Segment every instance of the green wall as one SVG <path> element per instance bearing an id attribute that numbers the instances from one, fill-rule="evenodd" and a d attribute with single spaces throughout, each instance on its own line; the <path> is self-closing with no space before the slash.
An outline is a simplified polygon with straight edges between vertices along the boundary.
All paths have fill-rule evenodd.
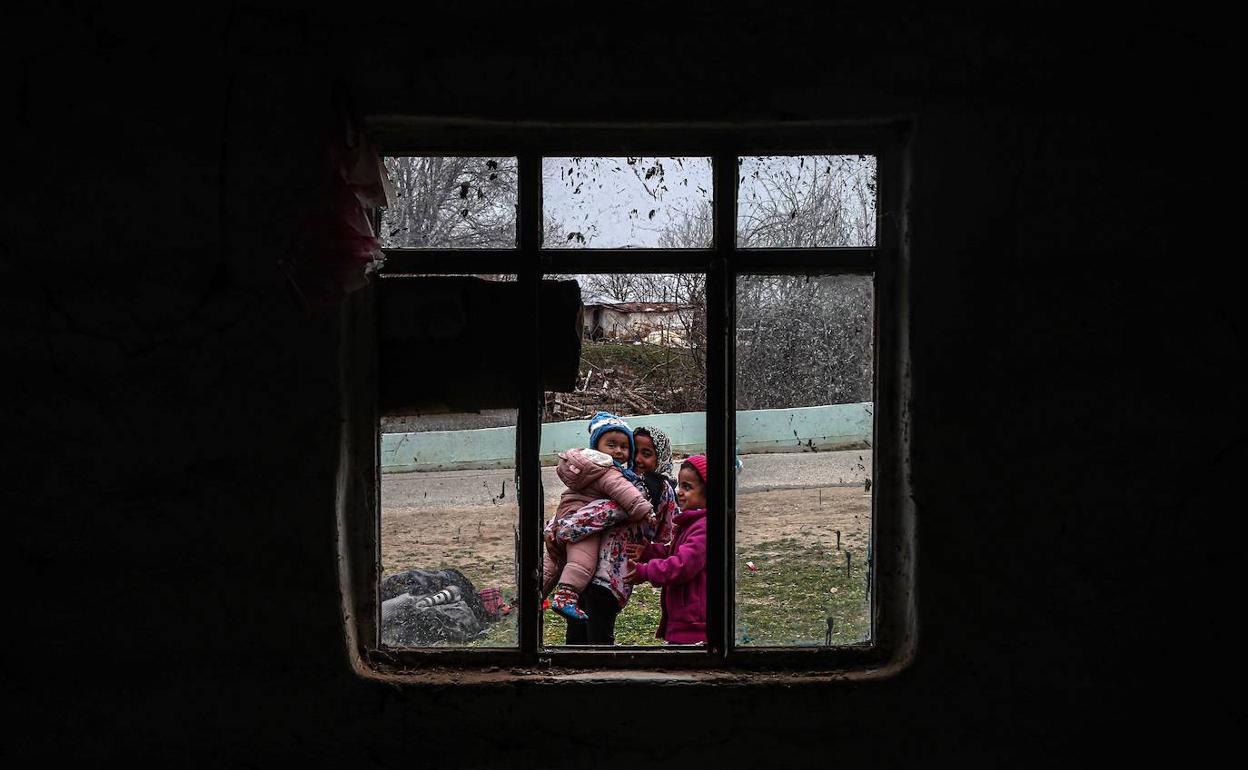
<path id="1" fill-rule="evenodd" d="M 863 402 L 789 409 L 749 410 L 737 412 L 738 454 L 846 449 L 869 444 L 872 439 L 872 402 Z M 485 429 L 382 434 L 381 458 L 382 472 L 399 472 L 503 468 L 514 466 L 516 439 L 514 426 Z M 655 426 L 667 433 L 677 454 L 693 454 L 705 451 L 706 415 L 700 412 L 631 416 L 625 418 L 631 426 Z M 543 423 L 540 453 L 543 464 L 555 464 L 557 452 L 587 443 L 586 419 L 567 422 Z"/>

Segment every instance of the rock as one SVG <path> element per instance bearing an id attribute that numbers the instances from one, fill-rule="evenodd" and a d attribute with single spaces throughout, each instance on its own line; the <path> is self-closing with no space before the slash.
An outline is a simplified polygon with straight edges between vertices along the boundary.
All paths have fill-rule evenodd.
<path id="1" fill-rule="evenodd" d="M 431 570 L 423 570 L 413 569 L 391 575 L 383 580 L 380 587 L 380 597 L 383 602 L 402 594 L 412 594 L 419 596 L 435 593 L 451 584 L 459 587 L 462 599 L 480 621 L 486 622 L 489 617 L 474 585 L 457 569 Z"/>
<path id="2" fill-rule="evenodd" d="M 381 640 L 383 645 L 394 647 L 426 647 L 438 644 L 467 642 L 481 635 L 485 630 L 488 617 L 485 608 L 472 583 L 458 569 L 435 570 L 410 570 L 392 575 L 381 582 Z M 429 606 L 428 599 L 448 588 L 441 598 L 455 600 Z"/>
<path id="3" fill-rule="evenodd" d="M 442 643 L 463 643 L 478 637 L 486 628 L 463 600 L 459 601 L 426 607 L 417 607 L 418 598 L 409 593 L 382 602 L 382 619 L 381 640 L 383 645 L 394 647 L 427 647 Z"/>

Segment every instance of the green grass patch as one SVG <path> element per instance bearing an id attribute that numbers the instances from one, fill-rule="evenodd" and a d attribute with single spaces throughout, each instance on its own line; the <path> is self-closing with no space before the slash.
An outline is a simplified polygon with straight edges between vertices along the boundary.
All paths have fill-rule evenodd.
<path id="1" fill-rule="evenodd" d="M 460 569 L 478 590 L 488 587 L 499 587 L 505 602 L 512 605 L 512 611 L 495 622 L 487 623 L 486 634 L 462 646 L 471 647 L 518 647 L 518 603 L 516 587 L 510 580 L 503 582 L 498 580 L 498 574 L 511 574 L 512 565 L 508 564 L 505 568 L 498 564 L 494 571 L 488 570 L 489 564 L 476 569 Z"/>
<path id="2" fill-rule="evenodd" d="M 737 644 L 751 646 L 822 646 L 826 641 L 827 617 L 833 617 L 833 645 L 848 645 L 868 641 L 870 628 L 865 553 L 851 550 L 850 575 L 846 575 L 845 550 L 812 548 L 791 537 L 737 550 Z M 629 603 L 616 619 L 616 644 L 645 646 L 665 644 L 654 636 L 660 617 L 660 595 L 648 583 L 636 587 Z M 563 645 L 566 625 L 560 615 L 546 611 L 543 620 L 543 639 L 547 645 Z M 753 561 L 759 571 L 751 572 L 745 562 Z"/>
<path id="3" fill-rule="evenodd" d="M 624 369 L 639 377 L 658 366 L 684 366 L 689 355 L 683 351 L 646 343 L 639 344 L 611 342 L 595 342 L 584 341 L 582 348 L 582 374 L 585 370 L 585 365 L 590 364 L 596 369 Z"/>
<path id="4" fill-rule="evenodd" d="M 752 646 L 820 646 L 825 643 L 828 617 L 833 618 L 833 646 L 866 642 L 869 635 L 869 605 L 866 587 L 866 553 L 851 551 L 850 574 L 846 574 L 846 551 L 833 548 L 809 548 L 791 537 L 739 550 L 737 562 L 737 617 L 736 644 Z M 759 570 L 753 573 L 745 565 L 751 560 Z"/>
<path id="5" fill-rule="evenodd" d="M 486 634 L 479 638 L 470 642 L 464 646 L 473 647 L 518 647 L 518 626 L 517 622 L 518 608 L 510 599 L 511 595 L 504 591 L 504 595 L 513 606 L 512 612 L 496 622 L 488 624 Z"/>
<path id="6" fill-rule="evenodd" d="M 869 605 L 866 587 L 866 553 L 852 550 L 850 574 L 846 574 L 845 550 L 811 547 L 793 538 L 784 538 L 737 550 L 737 615 L 736 644 L 748 646 L 817 646 L 825 644 L 828 617 L 834 618 L 833 645 L 850 645 L 869 640 Z M 654 636 L 660 619 L 660 593 L 647 583 L 636 587 L 629 602 L 616 619 L 616 644 L 648 646 L 665 644 Z M 518 610 L 489 625 L 486 634 L 465 646 L 476 647 L 515 647 L 517 643 L 517 612 Z M 563 645 L 565 637 L 565 621 L 557 613 L 543 612 L 543 640 L 546 645 Z M 484 565 L 477 570 L 467 569 L 463 573 L 479 588 L 498 584 L 498 573 Z M 516 607 L 516 590 L 510 583 L 501 585 L 504 599 Z M 759 571 L 749 571 L 745 562 L 753 561 Z"/>
<path id="7" fill-rule="evenodd" d="M 660 617 L 660 594 L 648 584 L 635 586 L 628 605 L 616 616 L 615 635 L 617 645 L 662 645 L 663 641 L 655 637 Z M 562 616 L 554 612 L 548 611 L 543 614 L 543 640 L 546 645 L 563 645 L 566 637 L 566 623 Z"/>

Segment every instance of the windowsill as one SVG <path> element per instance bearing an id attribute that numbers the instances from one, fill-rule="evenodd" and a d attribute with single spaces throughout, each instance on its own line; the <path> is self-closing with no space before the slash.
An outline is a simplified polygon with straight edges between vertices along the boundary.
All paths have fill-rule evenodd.
<path id="1" fill-rule="evenodd" d="M 418 670 L 381 670 L 367 666 L 359 659 L 353 661 L 356 674 L 365 679 L 400 686 L 427 686 L 462 685 L 499 686 L 522 684 L 561 685 L 571 686 L 589 684 L 634 684 L 660 686 L 675 685 L 733 685 L 754 686 L 820 684 L 879 681 L 894 677 L 910 666 L 915 656 L 908 652 L 882 665 L 853 668 L 816 670 L 675 669 L 651 668 L 639 669 L 515 667 L 489 667 L 474 669 L 450 666 L 422 668 Z"/>
<path id="2" fill-rule="evenodd" d="M 891 668 L 849 672 L 805 672 L 687 671 L 673 672 L 658 670 L 597 670 L 546 672 L 528 669 L 468 671 L 461 669 L 428 669 L 413 673 L 395 674 L 368 673 L 364 678 L 399 686 L 423 686 L 468 685 L 495 686 L 522 684 L 568 685 L 635 684 L 660 686 L 679 685 L 747 685 L 761 686 L 874 681 L 890 678 L 900 672 L 900 666 Z"/>

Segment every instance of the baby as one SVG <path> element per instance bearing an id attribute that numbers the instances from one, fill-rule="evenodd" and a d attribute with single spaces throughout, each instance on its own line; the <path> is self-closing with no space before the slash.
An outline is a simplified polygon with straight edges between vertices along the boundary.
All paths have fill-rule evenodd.
<path id="1" fill-rule="evenodd" d="M 596 571 L 603 529 L 623 523 L 635 523 L 654 518 L 654 510 L 644 483 L 633 470 L 634 442 L 632 431 L 624 420 L 608 412 L 598 412 L 589 423 L 589 449 L 574 449 L 561 453 L 557 473 L 568 489 L 562 494 L 555 517 L 545 527 L 546 550 L 543 573 L 543 594 L 554 588 L 548 606 L 571 620 L 586 620 L 588 616 L 578 605 L 580 593 L 586 588 Z M 576 513 L 580 531 L 568 535 L 568 519 Z M 555 532 L 562 529 L 563 537 L 556 537 Z M 592 507 L 589 517 L 584 514 Z"/>

